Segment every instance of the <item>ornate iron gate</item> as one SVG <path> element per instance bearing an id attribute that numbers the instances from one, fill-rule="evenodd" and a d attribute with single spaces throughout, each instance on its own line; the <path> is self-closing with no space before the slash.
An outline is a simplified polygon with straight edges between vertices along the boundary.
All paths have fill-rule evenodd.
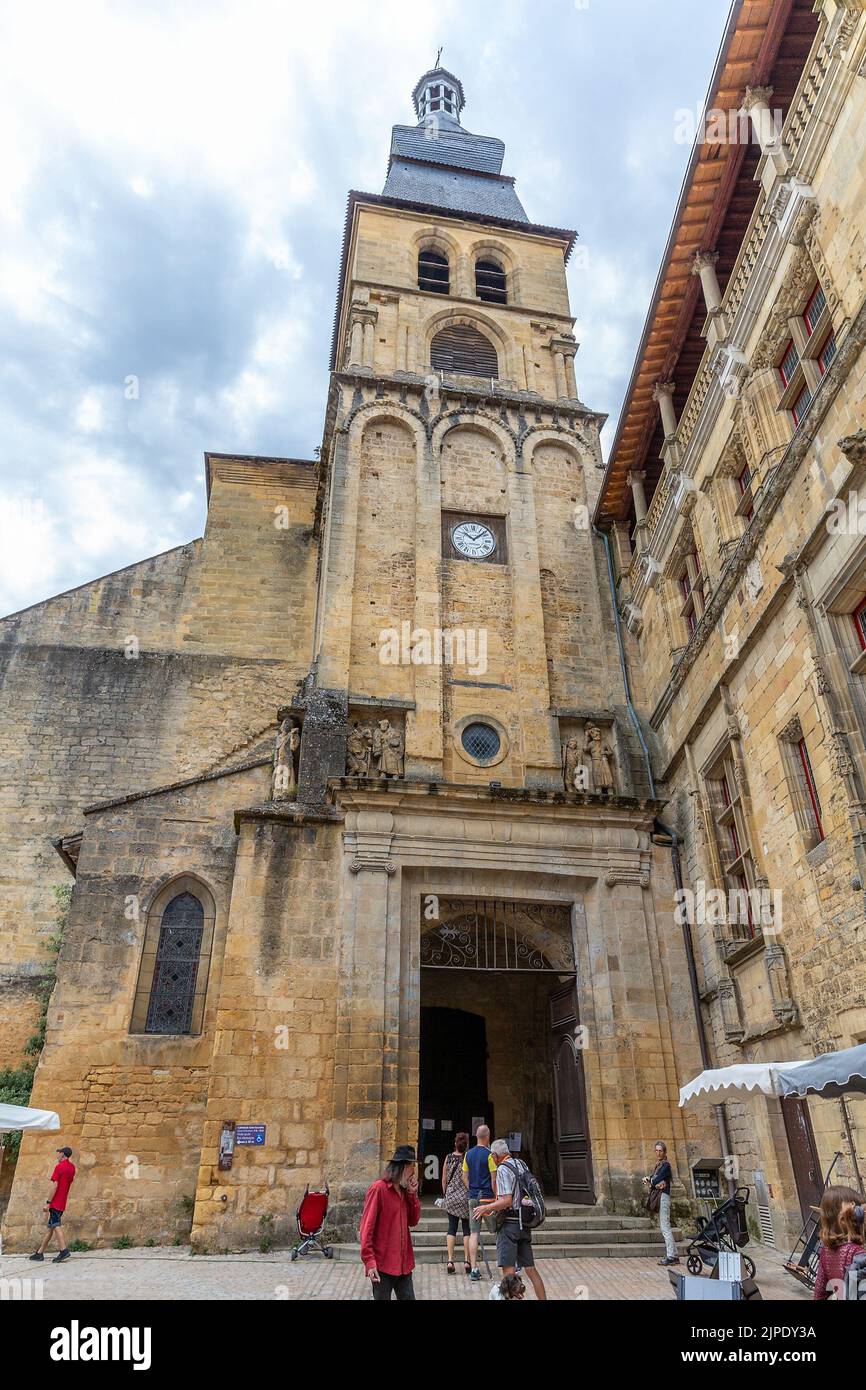
<path id="1" fill-rule="evenodd" d="M 423 897 L 421 910 L 420 964 L 427 968 L 456 968 L 491 971 L 513 971 L 573 973 L 575 969 L 571 932 L 571 911 L 569 905 L 475 898 L 439 898 L 437 916 L 428 918 L 430 897 Z"/>

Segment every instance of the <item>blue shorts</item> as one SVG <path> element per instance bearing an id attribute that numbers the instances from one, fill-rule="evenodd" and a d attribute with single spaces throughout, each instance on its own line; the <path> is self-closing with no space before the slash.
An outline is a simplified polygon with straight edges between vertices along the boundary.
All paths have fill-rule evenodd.
<path id="1" fill-rule="evenodd" d="M 49 1229 L 53 1229 L 61 1225 L 63 1211 L 49 1207 L 48 1218 L 47 1225 Z"/>

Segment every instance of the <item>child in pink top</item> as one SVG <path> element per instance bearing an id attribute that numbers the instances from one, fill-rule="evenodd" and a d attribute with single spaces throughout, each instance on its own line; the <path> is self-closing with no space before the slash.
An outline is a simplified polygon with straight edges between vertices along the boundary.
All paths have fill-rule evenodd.
<path id="1" fill-rule="evenodd" d="M 822 1243 L 813 1299 L 825 1300 L 835 1293 L 837 1298 L 843 1297 L 845 1271 L 856 1256 L 864 1251 L 863 1223 L 856 1220 L 855 1207 L 863 1203 L 863 1198 L 852 1189 L 844 1186 L 831 1186 L 824 1193 L 820 1206 L 820 1234 Z"/>

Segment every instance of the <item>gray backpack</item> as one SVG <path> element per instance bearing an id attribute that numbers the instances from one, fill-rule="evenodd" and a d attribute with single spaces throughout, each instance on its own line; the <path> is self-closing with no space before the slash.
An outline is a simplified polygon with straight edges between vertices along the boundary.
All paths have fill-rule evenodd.
<path id="1" fill-rule="evenodd" d="M 501 1166 L 510 1168 L 515 1175 L 513 1197 L 516 1201 L 520 1225 L 521 1229 L 532 1230 L 539 1228 L 546 1218 L 546 1206 L 540 1185 L 527 1166 L 510 1158 Z"/>

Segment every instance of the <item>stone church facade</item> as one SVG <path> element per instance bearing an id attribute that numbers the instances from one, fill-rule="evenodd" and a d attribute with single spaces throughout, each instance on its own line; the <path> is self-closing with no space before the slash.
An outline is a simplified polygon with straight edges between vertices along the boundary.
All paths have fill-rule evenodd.
<path id="1" fill-rule="evenodd" d="M 745 0 L 733 8 L 709 97 L 747 138 L 698 138 L 607 469 L 601 463 L 599 415 L 580 400 L 566 272 L 575 233 L 528 221 L 498 142 L 465 130 L 461 82 L 438 67 L 415 86 L 415 124 L 395 126 L 383 193 L 349 194 L 322 447 L 316 460 L 206 454 L 208 517 L 203 538 L 47 601 L 1 623 L 4 896 L 0 943 L 0 1065 L 16 1065 L 36 1027 L 60 883 L 74 883 L 31 1103 L 57 1110 L 78 1162 L 76 1234 L 94 1243 L 182 1237 L 212 1250 L 290 1239 L 303 1185 L 329 1182 L 336 1231 L 350 1238 L 363 1191 L 397 1142 L 414 1142 L 433 1161 L 481 1117 L 519 1142 L 550 1194 L 577 1205 L 633 1212 L 656 1139 L 667 1139 L 682 1201 L 698 1157 L 735 1157 L 765 1239 L 784 1246 L 835 1150 L 845 1181 L 865 1170 L 862 1106 L 752 1100 L 679 1110 L 677 1089 L 706 1065 L 806 1055 L 866 1039 L 864 884 L 866 561 L 850 501 L 863 486 L 864 92 L 866 17 L 862 0 Z M 24 1137 L 2 1231 L 9 1249 L 32 1240 L 55 1137 Z M 753 895 L 744 919 L 694 910 L 712 892 Z M 680 891 L 694 895 L 688 921 L 676 909 Z"/>
<path id="2" fill-rule="evenodd" d="M 866 551 L 864 375 L 866 371 L 866 8 L 861 0 L 798 0 L 794 3 L 740 7 L 714 77 L 708 110 L 741 111 L 750 128 L 747 144 L 705 140 L 686 179 L 595 516 L 616 552 L 618 602 L 639 647 L 649 729 L 691 900 L 703 1018 L 714 1065 L 800 1059 L 866 1042 Z M 743 1182 L 750 1184 L 763 1239 L 789 1249 L 835 1160 L 834 1179 L 862 1189 L 866 1170 L 866 1104 L 862 1100 L 784 1101 L 758 1096 L 726 1103 L 720 1113 Z"/>
<path id="3" fill-rule="evenodd" d="M 31 1103 L 57 1109 L 79 1162 L 76 1233 L 89 1241 L 168 1239 L 185 1228 L 204 1249 L 233 1248 L 292 1235 L 294 1206 L 305 1184 L 329 1181 L 336 1227 L 351 1232 L 363 1192 L 397 1142 L 417 1142 L 430 1160 L 481 1117 L 519 1140 L 550 1191 L 571 1202 L 633 1210 L 657 1137 L 666 1137 L 680 1175 L 717 1132 L 686 1131 L 677 1086 L 700 1067 L 684 932 L 671 927 L 672 859 L 639 723 L 624 682 L 604 541 L 588 525 L 603 480 L 598 415 L 578 398 L 566 268 L 575 234 L 529 222 L 503 164 L 502 142 L 465 131 L 461 82 L 438 68 L 415 87 L 416 124 L 395 127 L 383 194 L 350 194 L 321 459 L 206 456 L 209 510 L 204 538 L 7 618 L 3 628 L 5 729 L 16 772 L 5 793 L 3 832 L 10 875 L 0 1016 L 6 1056 L 14 1060 L 33 1025 L 56 884 L 71 871 L 75 884 Z M 24 1138 L 3 1232 L 12 1249 L 31 1241 L 53 1137 Z"/>

